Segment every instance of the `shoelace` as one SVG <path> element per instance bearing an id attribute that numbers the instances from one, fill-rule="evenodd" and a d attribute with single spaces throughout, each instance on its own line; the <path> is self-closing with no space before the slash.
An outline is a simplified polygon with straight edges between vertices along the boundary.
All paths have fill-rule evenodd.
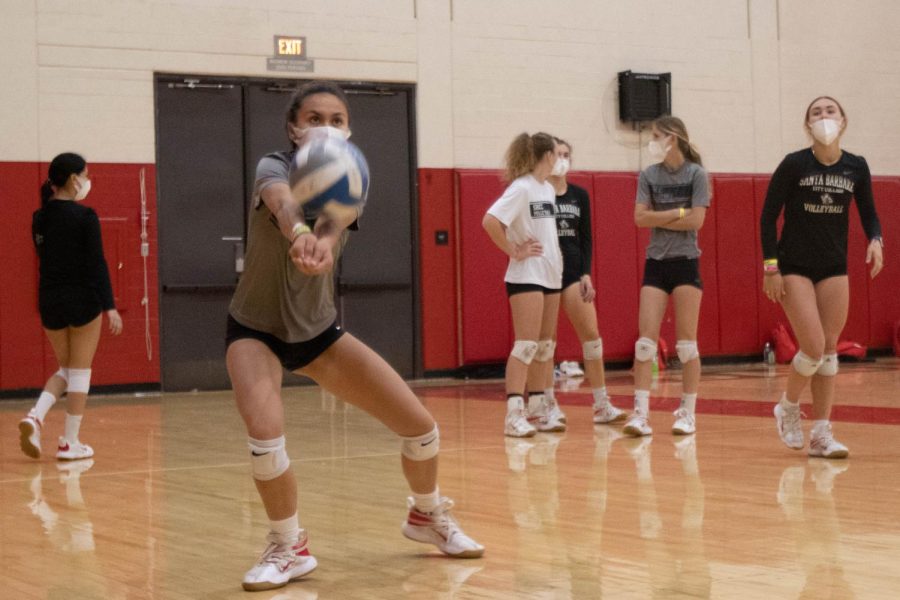
<path id="1" fill-rule="evenodd" d="M 448 498 L 443 498 L 441 502 L 435 510 L 429 515 L 435 524 L 441 531 L 448 542 L 457 534 L 461 531 L 458 524 L 449 512 L 454 507 L 454 501 Z"/>
<path id="2" fill-rule="evenodd" d="M 512 413 L 513 419 L 513 424 L 516 430 L 523 430 L 528 429 L 528 425 L 531 425 L 528 421 L 528 414 L 526 410 L 522 409 L 517 409 Z"/>
<path id="3" fill-rule="evenodd" d="M 831 426 L 830 423 L 823 428 L 814 431 L 811 436 L 811 444 L 813 444 L 827 448 L 835 443 Z"/>
<path id="4" fill-rule="evenodd" d="M 685 420 L 690 423 L 694 421 L 692 413 L 691 415 L 685 408 L 680 408 L 675 411 L 674 415 L 677 419 L 681 419 Z"/>
<path id="5" fill-rule="evenodd" d="M 801 412 L 798 408 L 794 410 L 789 410 L 783 409 L 782 412 L 784 423 L 786 429 L 793 432 L 793 430 L 800 427 Z"/>
<path id="6" fill-rule="evenodd" d="M 274 564 L 280 568 L 284 567 L 297 559 L 298 555 L 293 549 L 295 545 L 299 545 L 300 541 L 284 544 L 275 541 L 271 533 L 267 538 L 269 545 L 260 558 L 259 564 L 268 563 Z"/>

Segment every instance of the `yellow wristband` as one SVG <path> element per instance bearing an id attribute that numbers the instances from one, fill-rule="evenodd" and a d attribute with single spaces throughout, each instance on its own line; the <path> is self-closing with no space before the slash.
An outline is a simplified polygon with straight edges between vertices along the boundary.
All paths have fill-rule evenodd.
<path id="1" fill-rule="evenodd" d="M 291 244 L 293 244 L 299 236 L 305 233 L 311 233 L 312 231 L 309 226 L 302 222 L 299 222 L 294 225 L 292 229 L 292 233 Z"/>
<path id="2" fill-rule="evenodd" d="M 679 210 L 679 215 L 678 217 L 679 219 L 683 219 L 685 215 L 685 211 L 686 212 L 684 207 L 680 207 Z"/>

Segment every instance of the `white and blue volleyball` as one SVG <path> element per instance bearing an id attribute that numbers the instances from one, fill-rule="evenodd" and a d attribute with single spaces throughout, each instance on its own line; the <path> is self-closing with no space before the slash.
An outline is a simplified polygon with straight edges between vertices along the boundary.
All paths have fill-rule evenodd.
<path id="1" fill-rule="evenodd" d="M 362 152 L 352 143 L 346 140 L 342 131 L 329 127 L 320 127 L 309 130 L 296 152 L 290 169 L 289 182 L 292 194 L 309 217 L 324 212 L 335 217 L 342 217 L 352 210 L 352 216 L 356 216 L 361 206 L 365 204 L 369 187 L 369 171 L 367 162 Z"/>

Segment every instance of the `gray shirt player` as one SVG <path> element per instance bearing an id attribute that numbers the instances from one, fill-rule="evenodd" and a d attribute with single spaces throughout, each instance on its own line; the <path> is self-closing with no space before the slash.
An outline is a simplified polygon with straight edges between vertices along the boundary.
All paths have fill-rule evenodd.
<path id="1" fill-rule="evenodd" d="M 335 322 L 337 313 L 334 303 L 334 286 L 332 273 L 311 276 L 301 273 L 292 262 L 288 254 L 290 243 L 281 232 L 275 218 L 261 199 L 262 190 L 276 182 L 288 184 L 292 152 L 279 152 L 267 155 L 261 159 L 257 167 L 255 184 L 248 222 L 248 239 L 244 270 L 230 305 L 229 312 L 235 320 L 246 327 L 271 334 L 288 343 L 307 341 L 319 335 Z M 344 230 L 340 243 L 333 249 L 335 265 L 346 242 L 348 233 Z M 319 214 L 304 212 L 306 222 L 312 224 Z"/>
<path id="2" fill-rule="evenodd" d="M 691 161 L 686 161 L 676 171 L 669 171 L 663 163 L 653 164 L 640 173 L 636 202 L 648 206 L 655 211 L 683 208 L 710 207 L 708 175 L 703 167 Z M 649 246 L 646 251 L 646 257 L 657 260 L 676 258 L 697 258 L 701 255 L 697 242 L 697 231 L 674 231 L 662 228 L 652 228 Z"/>

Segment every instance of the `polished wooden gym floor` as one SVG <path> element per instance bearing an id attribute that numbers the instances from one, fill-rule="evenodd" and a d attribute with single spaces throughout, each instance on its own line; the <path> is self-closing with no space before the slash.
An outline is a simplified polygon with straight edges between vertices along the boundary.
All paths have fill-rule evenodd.
<path id="1" fill-rule="evenodd" d="M 811 459 L 780 444 L 770 411 L 786 374 L 786 367 L 707 367 L 698 404 L 698 434 L 679 438 L 668 432 L 680 389 L 678 372 L 662 373 L 651 404 L 654 436 L 640 439 L 622 438 L 618 427 L 592 425 L 589 390 L 577 380 L 562 382 L 559 396 L 570 425 L 565 434 L 541 434 L 527 441 L 503 438 L 503 382 L 432 381 L 414 386 L 441 426 L 441 489 L 456 500 L 456 515 L 466 531 L 488 547 L 482 560 L 452 560 L 400 536 L 407 492 L 399 467 L 398 440 L 370 417 L 311 386 L 285 391 L 288 450 L 300 483 L 301 519 L 320 567 L 307 578 L 271 592 L 243 593 L 239 581 L 263 548 L 267 522 L 250 477 L 244 432 L 229 393 L 92 397 L 81 436 L 96 449 L 94 460 L 59 464 L 52 455 L 33 461 L 19 451 L 17 424 L 32 402 L 15 400 L 0 402 L 0 599 L 263 599 L 612 598 L 618 599 L 679 598 L 772 599 L 789 598 L 900 598 L 900 360 L 884 358 L 874 363 L 844 364 L 837 380 L 836 436 L 852 449 L 849 460 Z M 631 380 L 628 372 L 610 372 L 609 387 L 618 406 L 630 405 Z M 63 408 L 56 406 L 45 425 L 44 447 L 52 447 L 63 426 Z"/>

